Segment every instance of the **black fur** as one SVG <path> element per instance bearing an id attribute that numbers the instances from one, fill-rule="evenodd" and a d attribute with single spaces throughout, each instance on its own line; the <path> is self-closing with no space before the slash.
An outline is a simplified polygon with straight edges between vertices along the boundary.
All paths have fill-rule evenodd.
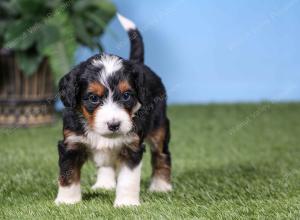
<path id="1" fill-rule="evenodd" d="M 63 103 L 66 108 L 74 108 L 77 106 L 78 102 L 77 98 L 79 90 L 78 79 L 78 77 L 81 72 L 81 66 L 83 65 L 78 65 L 71 71 L 62 78 L 59 83 L 59 91 L 60 97 Z"/>
<path id="2" fill-rule="evenodd" d="M 61 185 L 63 186 L 68 185 L 73 182 L 78 182 L 80 177 L 80 170 L 87 158 L 87 153 L 86 153 L 84 148 L 79 145 L 71 149 L 62 141 L 59 141 L 58 145 L 59 159 L 60 174 L 59 179 Z"/>
<path id="3" fill-rule="evenodd" d="M 75 111 L 69 108 L 66 108 L 63 112 L 63 129 L 66 130 L 72 131 L 76 133 L 77 134 L 82 134 L 84 133 L 84 129 L 82 123 L 81 123 L 79 114 Z"/>
<path id="4" fill-rule="evenodd" d="M 137 151 L 130 148 L 123 148 L 120 154 L 122 160 L 131 168 L 133 168 L 137 166 L 140 162 L 142 160 L 143 154 L 145 151 L 145 146 L 143 143 L 137 150 Z"/>
<path id="5" fill-rule="evenodd" d="M 131 45 L 130 56 L 130 60 L 134 61 L 138 63 L 144 63 L 144 47 L 142 37 L 140 33 L 137 29 L 133 30 L 130 30 L 128 33 Z"/>
<path id="6" fill-rule="evenodd" d="M 123 157 L 128 165 L 133 168 L 141 161 L 144 150 L 143 143 L 146 137 L 153 131 L 161 127 L 166 128 L 166 136 L 164 140 L 162 152 L 166 157 L 166 164 L 170 167 L 171 159 L 168 144 L 170 139 L 169 122 L 166 112 L 166 101 L 167 97 L 165 88 L 160 78 L 150 68 L 143 64 L 144 60 L 144 48 L 142 38 L 137 29 L 129 31 L 131 46 L 130 60 L 126 60 L 121 58 L 122 62 L 122 68 L 111 76 L 108 80 L 109 87 L 114 90 L 114 94 L 113 99 L 130 112 L 138 101 L 141 105 L 133 120 L 134 131 L 140 139 L 139 149 L 135 151 L 129 148 L 125 148 Z M 66 108 L 63 115 L 63 128 L 78 134 L 84 134 L 84 124 L 82 120 L 82 114 L 81 106 L 84 106 L 91 114 L 97 106 L 102 104 L 100 100 L 97 104 L 89 102 L 90 95 L 87 90 L 88 86 L 93 82 L 99 80 L 99 72 L 101 72 L 101 67 L 93 65 L 93 60 L 100 59 L 101 54 L 98 54 L 81 63 L 61 79 L 59 86 L 59 90 L 62 101 Z M 60 164 L 65 160 L 77 160 L 79 151 L 66 151 L 66 143 L 59 142 Z M 130 91 L 131 99 L 126 101 L 122 100 L 122 94 L 116 90 L 118 83 L 123 80 L 128 81 L 133 90 Z M 65 172 L 66 168 L 61 165 L 61 172 Z M 105 98 L 107 95 L 106 92 L 104 96 L 98 98 Z M 81 164 L 81 160 L 77 163 Z"/>
<path id="7" fill-rule="evenodd" d="M 160 78 L 148 67 L 143 64 L 124 60 L 123 63 L 124 67 L 109 80 L 109 83 L 113 89 L 116 83 L 123 79 L 127 79 L 131 84 L 134 89 L 134 95 L 135 99 L 130 106 L 132 107 L 138 100 L 142 105 L 134 119 L 134 126 L 138 135 L 143 139 L 149 132 L 165 123 L 166 117 L 166 92 Z M 79 122 L 70 122 L 78 117 L 79 111 L 75 115 L 76 109 L 87 100 L 87 86 L 92 82 L 97 80 L 97 75 L 101 69 L 95 67 L 92 63 L 92 60 L 97 59 L 102 55 L 95 55 L 86 61 L 80 64 L 73 70 L 61 79 L 59 85 L 59 89 L 61 96 L 61 98 L 65 106 L 68 107 L 64 114 L 64 127 L 70 127 L 69 123 L 76 124 L 76 131 L 82 131 L 83 129 Z M 115 100 L 120 99 L 117 92 L 114 98 Z"/>

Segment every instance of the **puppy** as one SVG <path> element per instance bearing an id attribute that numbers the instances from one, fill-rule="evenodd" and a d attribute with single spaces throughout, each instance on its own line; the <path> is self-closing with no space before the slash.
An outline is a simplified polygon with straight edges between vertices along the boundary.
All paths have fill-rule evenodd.
<path id="1" fill-rule="evenodd" d="M 56 204 L 73 204 L 81 201 L 80 174 L 81 167 L 88 158 L 93 160 L 97 168 L 97 179 L 92 189 L 116 189 L 115 207 L 137 205 L 141 204 L 139 198 L 142 158 L 144 150 L 144 141 L 148 141 L 151 147 L 152 161 L 152 177 L 149 190 L 162 192 L 171 191 L 171 158 L 168 146 L 170 138 L 170 125 L 166 112 L 166 92 L 160 78 L 148 67 L 144 65 L 144 47 L 141 35 L 132 21 L 118 14 L 118 18 L 122 25 L 128 33 L 130 39 L 131 49 L 129 61 L 114 55 L 102 54 L 96 55 L 78 65 L 61 79 L 59 83 L 60 96 L 65 108 L 63 115 L 63 140 L 58 142 L 59 162 L 60 171 L 59 178 L 59 186 Z"/>

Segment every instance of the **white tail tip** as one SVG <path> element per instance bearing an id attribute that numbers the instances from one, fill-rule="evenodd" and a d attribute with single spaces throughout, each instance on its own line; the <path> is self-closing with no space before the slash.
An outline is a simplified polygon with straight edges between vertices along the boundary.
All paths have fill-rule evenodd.
<path id="1" fill-rule="evenodd" d="M 118 20 L 119 20 L 121 24 L 124 28 L 127 31 L 136 29 L 136 26 L 132 21 L 118 13 L 117 14 Z"/>

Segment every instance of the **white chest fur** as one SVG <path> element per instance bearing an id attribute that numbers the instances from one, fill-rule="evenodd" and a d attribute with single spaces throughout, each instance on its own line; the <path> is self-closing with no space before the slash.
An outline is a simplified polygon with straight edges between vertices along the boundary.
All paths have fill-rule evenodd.
<path id="1" fill-rule="evenodd" d="M 114 149 L 119 149 L 123 147 L 123 146 L 130 145 L 135 142 L 137 138 L 135 134 L 129 134 L 116 137 L 112 138 L 105 137 L 98 134 L 92 131 L 88 131 L 85 136 L 73 135 L 67 137 L 66 141 L 70 143 L 81 143 L 85 144 L 92 150 Z"/>
<path id="2" fill-rule="evenodd" d="M 123 147 L 125 145 L 129 145 L 133 143 L 135 139 L 135 135 L 133 134 L 124 135 L 112 138 L 105 137 L 98 134 L 92 131 L 88 131 L 86 135 L 86 139 L 87 143 L 92 150 L 97 149 L 97 150 L 104 149 L 119 149 Z"/>
<path id="3" fill-rule="evenodd" d="M 92 150 L 92 158 L 95 163 L 97 167 L 101 167 L 105 166 L 113 167 L 115 164 L 118 157 L 119 151 L 121 150 L 117 149 L 99 149 L 101 150 L 96 149 L 94 150 Z"/>
<path id="4" fill-rule="evenodd" d="M 93 159 L 96 164 L 97 167 L 106 166 L 114 166 L 117 159 L 120 151 L 124 146 L 132 144 L 135 140 L 134 135 L 129 135 L 112 138 L 110 138 L 104 137 L 99 135 L 94 132 L 89 132 L 87 135 L 86 140 L 87 138 L 88 145 L 91 149 Z"/>
<path id="5" fill-rule="evenodd" d="M 89 147 L 92 154 L 91 156 L 97 167 L 106 166 L 112 166 L 115 162 L 122 147 L 127 146 L 131 144 L 136 141 L 136 137 L 137 138 L 135 134 L 130 134 L 112 138 L 104 137 L 92 131 L 86 132 L 86 136 L 82 136 L 72 135 L 67 138 L 67 141 L 73 143 L 81 143 L 85 144 Z"/>

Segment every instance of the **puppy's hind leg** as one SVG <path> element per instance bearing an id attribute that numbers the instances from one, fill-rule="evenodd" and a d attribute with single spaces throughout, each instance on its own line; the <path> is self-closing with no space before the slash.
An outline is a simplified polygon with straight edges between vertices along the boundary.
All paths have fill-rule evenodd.
<path id="1" fill-rule="evenodd" d="M 155 129 L 149 134 L 147 139 L 150 143 L 151 147 L 151 152 L 152 172 L 152 176 L 150 185 L 149 190 L 155 192 L 167 192 L 172 190 L 171 179 L 171 155 L 168 148 L 169 146 L 170 135 L 169 120 L 166 118 L 164 123 L 159 127 Z"/>

